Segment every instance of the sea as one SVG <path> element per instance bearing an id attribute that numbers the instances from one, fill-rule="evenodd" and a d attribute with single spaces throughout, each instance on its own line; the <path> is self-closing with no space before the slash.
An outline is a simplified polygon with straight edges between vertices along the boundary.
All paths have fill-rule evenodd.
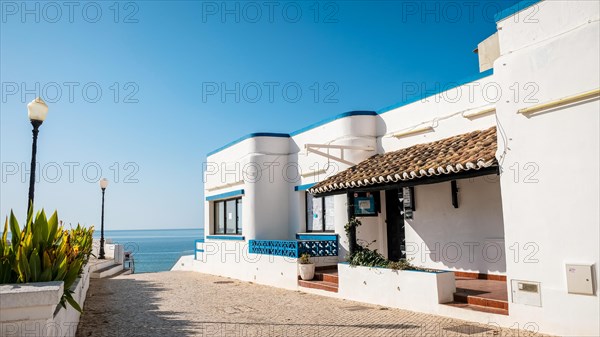
<path id="1" fill-rule="evenodd" d="M 132 251 L 135 262 L 135 273 L 143 273 L 169 271 L 182 255 L 194 255 L 194 241 L 204 237 L 203 228 L 198 229 L 172 229 L 150 230 L 105 230 L 105 239 L 110 240 L 114 243 L 123 244 L 125 251 Z M 100 230 L 94 231 L 94 238 L 100 238 Z"/>

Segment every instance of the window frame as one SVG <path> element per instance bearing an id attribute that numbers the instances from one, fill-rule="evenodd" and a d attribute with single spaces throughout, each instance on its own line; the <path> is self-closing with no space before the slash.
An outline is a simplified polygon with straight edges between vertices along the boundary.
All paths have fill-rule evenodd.
<path id="1" fill-rule="evenodd" d="M 235 197 L 226 199 L 216 200 L 213 203 L 213 235 L 224 235 L 237 236 L 242 235 L 243 225 L 240 228 L 241 220 L 242 220 L 238 212 L 238 206 L 243 205 L 242 201 L 242 197 Z M 227 218 L 227 203 L 230 201 L 235 201 L 234 207 L 236 219 L 235 222 L 235 231 L 231 233 L 228 233 Z M 217 205 L 222 202 L 224 212 L 223 213 L 223 219 L 221 219 L 223 222 L 223 233 L 218 232 L 218 218 Z"/>
<path id="2" fill-rule="evenodd" d="M 316 198 L 310 193 L 306 192 L 305 195 L 305 228 L 307 233 L 334 233 L 336 229 L 330 230 L 326 230 L 327 226 L 326 221 L 326 215 L 327 215 L 325 198 L 334 196 L 328 196 Z M 322 205 L 322 226 L 321 230 L 309 229 L 308 205 L 308 199 L 310 195 L 313 199 L 313 203 L 315 199 L 321 199 Z M 312 208 L 311 213 L 312 215 Z"/>

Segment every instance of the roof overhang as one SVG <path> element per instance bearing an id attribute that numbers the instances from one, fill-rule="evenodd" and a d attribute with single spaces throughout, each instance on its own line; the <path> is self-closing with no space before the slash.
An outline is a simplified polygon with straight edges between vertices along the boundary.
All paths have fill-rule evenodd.
<path id="1" fill-rule="evenodd" d="M 373 191 L 385 189 L 430 184 L 499 173 L 499 168 L 495 153 L 497 148 L 496 127 L 485 130 L 475 131 L 424 144 L 419 144 L 399 150 L 373 156 L 356 165 L 328 178 L 312 187 L 307 191 L 317 196 L 321 196 L 360 191 Z"/>

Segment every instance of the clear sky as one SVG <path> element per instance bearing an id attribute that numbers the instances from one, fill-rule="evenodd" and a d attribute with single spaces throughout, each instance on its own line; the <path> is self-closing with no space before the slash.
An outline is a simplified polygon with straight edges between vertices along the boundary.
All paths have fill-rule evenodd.
<path id="1" fill-rule="evenodd" d="M 73 6 L 71 2 L 1 1 L 0 60 L 2 91 L 0 118 L 2 177 L 0 214 L 4 217 L 12 209 L 23 220 L 26 206 L 31 145 L 31 126 L 27 118 L 26 104 L 40 94 L 49 104 L 49 114 L 39 133 L 38 156 L 40 179 L 36 186 L 36 208 L 57 209 L 64 222 L 99 226 L 101 194 L 97 181 L 101 176 L 111 180 L 106 193 L 106 225 L 108 229 L 167 228 L 190 228 L 202 226 L 203 199 L 202 166 L 208 152 L 250 132 L 290 132 L 327 117 L 350 110 L 378 110 L 407 98 L 406 85 L 431 90 L 479 73 L 475 46 L 495 31 L 494 13 L 517 2 L 515 1 L 423 1 L 311 1 L 283 2 L 191 1 L 83 2 Z"/>

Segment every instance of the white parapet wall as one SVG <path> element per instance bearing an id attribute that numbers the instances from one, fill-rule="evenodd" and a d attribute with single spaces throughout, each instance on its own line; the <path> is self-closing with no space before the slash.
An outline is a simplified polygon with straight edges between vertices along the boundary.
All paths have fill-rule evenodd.
<path id="1" fill-rule="evenodd" d="M 339 297 L 346 299 L 391 307 L 431 313 L 437 312 L 440 303 L 450 302 L 453 298 L 453 294 L 456 290 L 454 272 L 429 272 L 405 270 L 395 270 L 384 268 L 353 266 L 341 262 L 338 266 L 339 286 Z"/>
<path id="2" fill-rule="evenodd" d="M 75 336 L 80 317 L 80 313 L 67 304 L 65 309 L 60 304 L 60 300 L 64 291 L 64 284 L 62 281 L 47 282 L 0 285 L 0 336 L 5 337 L 32 336 L 55 337 L 68 337 Z M 75 283 L 71 289 L 73 293 L 73 298 L 83 307 L 89 285 L 89 266 L 85 266 L 81 276 Z"/>

